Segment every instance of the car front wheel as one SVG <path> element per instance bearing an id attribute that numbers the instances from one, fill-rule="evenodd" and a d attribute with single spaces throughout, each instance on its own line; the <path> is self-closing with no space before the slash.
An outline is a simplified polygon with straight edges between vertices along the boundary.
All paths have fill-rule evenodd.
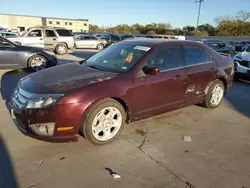
<path id="1" fill-rule="evenodd" d="M 98 44 L 97 47 L 98 50 L 102 50 L 104 47 L 104 45 L 102 44 Z"/>
<path id="2" fill-rule="evenodd" d="M 32 70 L 37 72 L 38 71 L 45 69 L 46 69 L 47 65 L 47 59 L 43 56 L 39 55 L 35 55 L 31 57 L 28 61 L 28 68 L 32 69 Z"/>
<path id="3" fill-rule="evenodd" d="M 211 83 L 208 89 L 207 93 L 203 102 L 202 105 L 207 108 L 215 108 L 219 106 L 222 101 L 223 98 L 225 93 L 225 87 L 223 82 L 219 80 L 215 80 L 215 81 Z"/>
<path id="4" fill-rule="evenodd" d="M 93 105 L 87 112 L 82 121 L 80 129 L 80 133 L 82 133 L 84 137 L 92 143 L 96 145 L 102 145 L 110 142 L 114 140 L 120 135 L 122 131 L 124 126 L 125 116 L 125 111 L 122 105 L 116 101 L 112 99 L 108 98 L 101 100 Z"/>

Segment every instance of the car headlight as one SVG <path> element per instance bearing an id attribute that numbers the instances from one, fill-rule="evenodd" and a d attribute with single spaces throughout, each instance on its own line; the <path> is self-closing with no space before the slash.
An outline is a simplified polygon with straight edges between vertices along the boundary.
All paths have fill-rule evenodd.
<path id="1" fill-rule="evenodd" d="M 30 99 L 26 104 L 26 108 L 28 109 L 32 109 L 43 108 L 52 106 L 59 100 L 62 95 L 46 95 L 48 96 L 43 96 Z"/>
<path id="2" fill-rule="evenodd" d="M 44 52 L 50 55 L 56 56 L 55 55 L 55 53 L 53 51 L 49 50 L 43 50 Z"/>

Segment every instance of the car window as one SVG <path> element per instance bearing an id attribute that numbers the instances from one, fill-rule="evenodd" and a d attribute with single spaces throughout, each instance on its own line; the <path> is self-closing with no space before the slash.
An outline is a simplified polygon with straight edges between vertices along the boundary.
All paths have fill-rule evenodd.
<path id="1" fill-rule="evenodd" d="M 72 36 L 71 32 L 67 30 L 63 29 L 58 29 L 56 30 L 59 36 Z"/>
<path id="2" fill-rule="evenodd" d="M 246 52 L 250 52 L 250 45 L 246 50 Z"/>
<path id="3" fill-rule="evenodd" d="M 111 35 L 111 39 L 117 41 L 121 40 L 120 39 L 120 37 L 116 35 Z"/>
<path id="4" fill-rule="evenodd" d="M 160 68 L 161 71 L 168 70 L 180 67 L 181 66 L 181 62 L 179 50 L 179 46 L 177 45 L 172 45 L 170 46 L 162 47 L 158 49 L 157 50 L 150 59 L 147 63 L 149 67 L 156 67 Z"/>
<path id="5" fill-rule="evenodd" d="M 84 40 L 91 40 L 91 36 L 84 36 Z"/>
<path id="6" fill-rule="evenodd" d="M 211 55 L 207 52 L 203 48 L 195 46 L 186 46 L 188 45 L 184 46 L 185 59 L 186 65 L 187 66 L 200 64 L 213 61 Z"/>
<path id="7" fill-rule="evenodd" d="M 11 42 L 8 41 L 3 39 L 4 38 L 0 38 L 0 47 L 8 47 L 12 46 Z"/>
<path id="8" fill-rule="evenodd" d="M 45 37 L 56 37 L 56 35 L 54 31 L 52 30 L 45 30 Z"/>
<path id="9" fill-rule="evenodd" d="M 75 38 L 79 40 L 84 40 L 85 36 L 81 35 L 80 35 Z"/>
<path id="10" fill-rule="evenodd" d="M 94 40 L 98 40 L 95 36 L 91 36 L 91 39 Z"/>
<path id="11" fill-rule="evenodd" d="M 28 34 L 29 37 L 42 37 L 42 33 L 41 30 L 31 30 Z"/>
<path id="12" fill-rule="evenodd" d="M 94 55 L 88 59 L 85 65 L 102 70 L 107 71 L 120 73 L 118 72 L 126 72 L 132 69 L 137 63 L 140 59 L 146 55 L 151 48 L 152 47 L 134 44 L 121 44 L 117 43 L 117 44 L 111 46 L 105 49 Z"/>

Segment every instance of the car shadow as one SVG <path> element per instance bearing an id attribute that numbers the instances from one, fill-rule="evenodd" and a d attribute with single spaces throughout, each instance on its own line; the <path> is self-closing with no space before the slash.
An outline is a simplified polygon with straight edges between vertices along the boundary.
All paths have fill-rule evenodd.
<path id="1" fill-rule="evenodd" d="M 15 172 L 12 165 L 12 161 L 8 151 L 5 145 L 4 141 L 1 137 L 1 134 L 0 137 L 0 187 L 3 188 L 7 187 L 10 188 L 17 188 L 19 187 L 17 182 L 16 179 Z"/>
<path id="2" fill-rule="evenodd" d="M 250 83 L 245 82 L 241 81 L 235 81 L 230 89 L 226 95 L 225 98 L 235 109 L 249 118 L 250 118 L 250 95 L 249 97 L 250 91 Z"/>
<path id="3" fill-rule="evenodd" d="M 15 69 L 17 70 L 13 70 L 9 71 L 2 75 L 1 82 L 1 91 L 2 99 L 6 101 L 6 103 L 10 102 L 11 96 L 17 84 L 20 80 L 22 78 L 32 73 L 34 73 L 33 72 L 27 69 Z"/>

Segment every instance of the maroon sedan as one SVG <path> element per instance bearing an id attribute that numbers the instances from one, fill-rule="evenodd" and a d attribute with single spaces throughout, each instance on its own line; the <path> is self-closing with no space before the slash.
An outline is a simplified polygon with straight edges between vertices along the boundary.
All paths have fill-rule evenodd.
<path id="1" fill-rule="evenodd" d="M 105 144 L 115 139 L 120 135 L 125 123 L 137 120 L 193 104 L 201 104 L 209 109 L 219 106 L 226 92 L 232 84 L 234 72 L 233 62 L 231 58 L 219 54 L 205 45 L 190 41 L 147 39 L 134 39 L 120 42 L 101 51 L 80 64 L 75 63 L 59 66 L 30 75 L 22 79 L 18 84 L 13 94 L 12 101 L 9 105 L 12 116 L 20 130 L 26 134 L 39 139 L 50 140 L 70 140 L 78 137 L 79 132 L 88 140 L 94 144 Z"/>

